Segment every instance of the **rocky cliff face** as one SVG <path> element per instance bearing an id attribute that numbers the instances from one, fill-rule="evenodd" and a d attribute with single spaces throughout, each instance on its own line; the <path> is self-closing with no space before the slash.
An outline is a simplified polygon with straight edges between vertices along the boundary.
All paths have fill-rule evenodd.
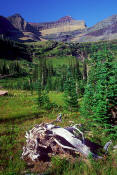
<path id="1" fill-rule="evenodd" d="M 13 27 L 23 33 L 22 34 L 22 35 L 19 39 L 23 41 L 34 41 L 32 40 L 36 41 L 40 40 L 40 32 L 36 30 L 37 29 L 24 20 L 20 14 L 15 14 L 7 18 L 10 23 L 11 23 Z"/>
<path id="2" fill-rule="evenodd" d="M 50 35 L 55 34 L 59 34 L 61 32 L 68 32 L 72 31 L 79 30 L 86 28 L 85 22 L 83 21 L 78 20 L 74 20 L 71 16 L 67 16 L 63 17 L 56 21 L 44 23 L 28 23 L 32 26 L 37 30 L 40 31 L 42 36 Z"/>
<path id="3" fill-rule="evenodd" d="M 47 40 L 51 40 L 73 42 L 86 42 L 93 41 L 108 40 L 117 39 L 117 15 L 114 15 L 98 23 L 92 27 L 88 28 L 86 26 L 84 21 L 82 20 L 76 20 L 71 17 L 72 16 L 67 16 L 63 17 L 56 21 L 51 22 L 39 23 L 26 22 L 19 14 L 15 14 L 15 15 L 8 17 L 9 18 L 0 17 L 0 34 L 3 34 L 12 38 L 13 39 L 15 39 L 23 41 L 30 41 Z"/>
<path id="4" fill-rule="evenodd" d="M 26 29 L 27 23 L 21 16 L 20 14 L 14 14 L 14 15 L 7 18 L 12 25 L 17 29 L 21 31 L 24 31 Z"/>
<path id="5" fill-rule="evenodd" d="M 68 36 L 67 34 L 68 32 L 72 32 L 78 30 L 82 30 L 86 28 L 85 22 L 81 20 L 74 20 L 71 16 L 67 16 L 63 17 L 56 21 L 51 22 L 39 23 L 26 22 L 18 13 L 7 18 L 8 20 L 12 25 L 15 29 L 17 29 L 23 33 L 23 36 L 18 39 L 25 41 L 26 40 L 32 40 L 36 41 L 41 39 L 42 40 L 47 40 L 53 38 L 51 39 L 65 41 L 70 40 L 69 34 Z M 54 37 L 54 38 L 52 37 L 53 35 Z M 63 34 L 64 32 L 64 36 Z M 51 34 L 51 38 L 50 36 Z"/>
<path id="6" fill-rule="evenodd" d="M 22 32 L 15 28 L 9 21 L 9 20 L 2 16 L 0 16 L 0 35 L 4 35 L 8 37 L 10 37 L 16 39 L 18 37 L 22 36 Z"/>

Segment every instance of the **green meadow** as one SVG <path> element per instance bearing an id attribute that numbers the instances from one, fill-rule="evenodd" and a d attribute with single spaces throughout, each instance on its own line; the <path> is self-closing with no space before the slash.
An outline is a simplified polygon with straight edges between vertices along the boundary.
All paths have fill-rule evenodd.
<path id="1" fill-rule="evenodd" d="M 0 159 L 0 174 L 24 174 L 28 173 L 35 174 L 38 172 L 48 174 L 74 174 L 72 175 L 79 174 L 94 174 L 109 175 L 111 174 L 116 175 L 117 167 L 117 150 L 113 151 L 112 147 L 115 143 L 116 145 L 116 141 L 117 140 L 113 141 L 113 145 L 109 148 L 109 152 L 104 159 L 95 161 L 91 159 L 86 159 L 80 156 L 79 155 L 72 160 L 67 158 L 63 157 L 56 156 L 52 158 L 52 165 L 48 166 L 44 163 L 42 169 L 40 163 L 32 163 L 30 168 L 21 158 L 22 150 L 23 145 L 25 145 L 25 132 L 32 128 L 35 124 L 39 124 L 43 122 L 49 122 L 56 119 L 57 115 L 61 112 L 63 116 L 62 123 L 58 124 L 63 127 L 70 125 L 71 119 L 75 123 L 82 123 L 85 129 L 85 137 L 90 139 L 90 140 L 103 146 L 109 139 L 109 137 L 105 136 L 105 133 L 102 133 L 101 127 L 97 130 L 94 128 L 89 128 L 86 120 L 82 119 L 80 112 L 69 112 L 63 108 L 64 104 L 64 98 L 62 93 L 54 92 L 49 92 L 49 98 L 51 102 L 58 104 L 58 107 L 54 109 L 48 110 L 43 109 L 38 107 L 36 100 L 38 94 L 34 91 L 33 96 L 30 91 L 13 90 L 9 90 L 8 96 L 0 97 L 0 141 L 1 145 L 0 150 L 1 150 Z"/>
<path id="2" fill-rule="evenodd" d="M 0 59 L 0 90 L 8 90 L 8 95 L 4 96 L 0 96 L 0 175 L 36 175 L 40 174 L 49 175 L 117 175 L 117 149 L 112 148 L 117 144 L 117 127 L 116 108 L 117 104 L 116 100 L 117 94 L 117 74 L 116 55 L 117 45 L 116 41 L 108 43 L 104 42 L 94 43 L 80 43 L 75 44 L 50 41 L 45 42 L 26 43 L 24 51 L 22 45 L 17 48 L 21 54 L 23 51 L 23 58 L 14 57 L 10 58 L 6 55 Z M 50 161 L 45 162 L 41 161 L 34 162 L 30 161 L 25 161 L 21 159 L 23 148 L 26 142 L 25 133 L 36 125 L 44 122 L 48 122 L 54 121 L 59 113 L 62 113 L 62 122 L 56 124 L 62 127 L 70 126 L 72 120 L 75 124 L 81 124 L 81 130 L 83 131 L 85 138 L 94 143 L 101 146 L 101 148 L 98 153 L 104 158 L 99 160 L 95 160 L 90 157 L 86 158 L 79 154 L 73 156 L 59 155 L 53 156 Z M 107 154 L 104 153 L 103 147 L 108 140 L 112 140 L 112 145 L 110 146 Z M 14 47 L 15 43 L 10 42 L 10 47 Z M 9 40 L 5 40 L 4 42 L 9 42 Z"/>

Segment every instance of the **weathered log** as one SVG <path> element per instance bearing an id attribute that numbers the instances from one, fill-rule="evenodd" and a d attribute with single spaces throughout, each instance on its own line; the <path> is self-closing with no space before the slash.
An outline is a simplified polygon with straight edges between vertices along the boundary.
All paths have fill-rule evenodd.
<path id="1" fill-rule="evenodd" d="M 50 123 L 43 123 L 39 125 L 35 125 L 34 128 L 33 128 L 27 132 L 26 133 L 25 138 L 26 136 L 26 145 L 23 149 L 22 157 L 24 160 L 26 156 L 27 157 L 34 161 L 38 159 L 43 156 L 50 154 L 48 153 L 54 154 L 61 150 L 63 153 L 67 151 L 68 152 L 73 151 L 74 153 L 77 152 L 81 153 L 83 156 L 87 157 L 91 156 L 94 158 L 99 159 L 103 157 L 97 155 L 91 151 L 90 147 L 85 144 L 85 140 L 83 132 L 79 131 L 81 130 L 77 128 L 77 125 L 72 126 L 64 128 L 62 128 L 53 124 L 53 123 L 57 121 L 61 121 L 61 116 L 60 114 L 56 120 Z M 113 142 L 109 141 L 104 147 L 104 148 L 107 153 L 109 145 Z M 79 137 L 79 135 L 80 134 L 81 137 Z M 76 132 L 79 132 L 79 134 L 78 133 Z"/>
<path id="2" fill-rule="evenodd" d="M 0 90 L 0 96 L 3 96 L 8 95 L 8 91 Z"/>
<path id="3" fill-rule="evenodd" d="M 10 74 L 8 75 L 0 75 L 0 79 L 3 79 L 9 77 L 11 77 L 16 74 Z"/>

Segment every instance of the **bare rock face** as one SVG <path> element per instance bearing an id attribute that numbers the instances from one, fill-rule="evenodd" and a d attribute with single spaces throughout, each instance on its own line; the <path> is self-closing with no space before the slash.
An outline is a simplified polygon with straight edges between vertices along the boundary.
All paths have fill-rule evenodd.
<path id="1" fill-rule="evenodd" d="M 51 22 L 39 23 L 28 23 L 32 26 L 41 32 L 41 35 L 44 36 L 48 35 L 57 34 L 57 36 L 60 32 L 64 33 L 62 32 L 69 32 L 77 30 L 81 30 L 86 28 L 85 22 L 82 20 L 75 20 L 70 16 L 67 16 L 63 17 L 56 21 Z"/>
<path id="2" fill-rule="evenodd" d="M 21 36 L 17 39 L 24 41 L 29 41 L 27 40 L 34 41 L 39 41 L 40 39 L 40 33 L 41 32 L 37 31 L 37 29 L 24 20 L 24 18 L 19 14 L 15 14 L 7 18 L 10 23 L 11 23 L 13 27 L 21 32 L 22 32 L 22 36 Z"/>
<path id="3" fill-rule="evenodd" d="M 21 30 L 19 31 L 24 31 L 26 27 L 27 23 L 21 16 L 20 14 L 14 14 L 14 15 L 7 18 L 9 21 L 15 28 Z"/>

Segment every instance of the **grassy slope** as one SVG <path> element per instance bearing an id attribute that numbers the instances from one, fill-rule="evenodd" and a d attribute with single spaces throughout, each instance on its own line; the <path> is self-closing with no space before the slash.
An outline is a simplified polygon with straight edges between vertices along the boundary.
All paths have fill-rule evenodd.
<path id="1" fill-rule="evenodd" d="M 23 91 L 9 90 L 9 96 L 1 97 L 0 98 L 0 141 L 1 145 L 0 150 L 1 151 L 0 158 L 0 174 L 4 173 L 5 174 L 20 174 L 26 169 L 27 171 L 27 167 L 25 165 L 24 161 L 20 159 L 22 150 L 22 148 L 25 142 L 25 138 L 24 136 L 26 131 L 33 127 L 36 124 L 38 124 L 42 122 L 49 122 L 56 118 L 57 115 L 59 111 L 59 109 L 54 110 L 50 111 L 47 111 L 43 109 L 39 109 L 35 100 L 37 96 L 35 92 L 32 96 L 31 92 L 27 91 Z M 54 102 L 54 101 L 58 102 L 58 105 L 60 105 L 62 101 L 62 96 L 61 92 L 60 94 L 50 92 L 49 96 L 51 97 L 51 101 Z M 56 94 L 56 100 L 54 97 Z"/>
<path id="2" fill-rule="evenodd" d="M 64 65 L 68 65 L 72 64 L 70 63 L 75 64 L 75 58 L 71 56 L 62 56 L 64 57 L 59 57 L 49 58 L 47 59 L 47 63 L 52 63 L 54 68 L 58 68 L 56 67 Z"/>

